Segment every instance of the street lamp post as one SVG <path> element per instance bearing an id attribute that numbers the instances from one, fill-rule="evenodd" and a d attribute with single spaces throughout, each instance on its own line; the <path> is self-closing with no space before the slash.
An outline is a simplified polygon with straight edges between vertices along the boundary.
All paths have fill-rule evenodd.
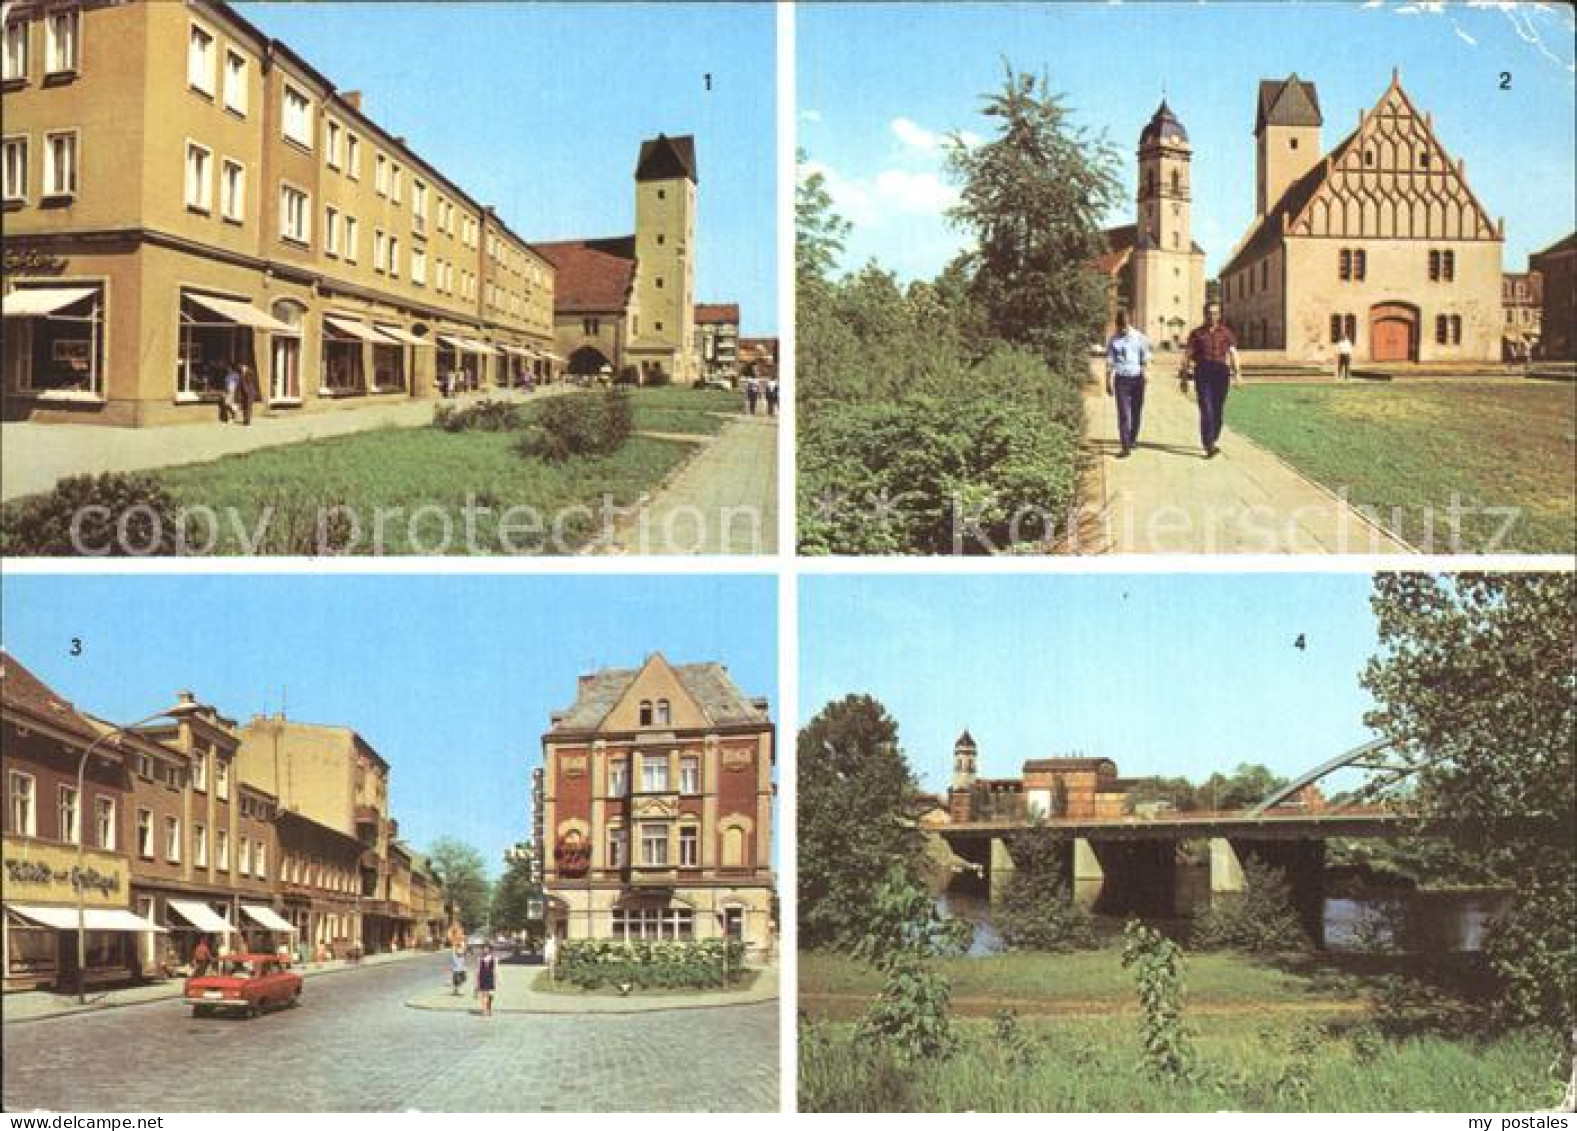
<path id="1" fill-rule="evenodd" d="M 90 743 L 80 756 L 76 777 L 77 826 L 76 833 L 76 866 L 74 878 L 77 907 L 77 970 L 76 975 L 79 1004 L 86 1004 L 85 979 L 86 951 L 85 890 L 85 851 L 86 833 L 85 774 L 87 765 L 96 751 L 109 740 L 136 728 L 166 718 L 179 719 L 190 716 L 202 709 L 190 692 L 181 692 L 176 706 L 137 721 L 112 728 Z"/>

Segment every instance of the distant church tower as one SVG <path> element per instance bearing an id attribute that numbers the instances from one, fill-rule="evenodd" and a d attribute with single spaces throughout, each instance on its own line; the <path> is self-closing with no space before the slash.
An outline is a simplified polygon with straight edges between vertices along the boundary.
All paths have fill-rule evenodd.
<path id="1" fill-rule="evenodd" d="M 1192 239 L 1190 168 L 1192 151 L 1186 130 L 1164 100 L 1140 134 L 1136 230 L 1132 257 L 1131 322 L 1157 346 L 1181 346 L 1189 328 L 1200 320 L 1204 299 L 1204 253 Z"/>
<path id="2" fill-rule="evenodd" d="M 643 383 L 658 366 L 677 382 L 693 382 L 697 375 L 694 314 L 695 239 L 698 180 L 693 136 L 671 138 L 661 135 L 642 144 L 636 171 L 635 306 L 638 320 L 629 352 L 630 362 L 640 367 Z"/>
<path id="3" fill-rule="evenodd" d="M 955 742 L 953 764 L 952 788 L 965 790 L 973 788 L 976 778 L 977 745 L 966 729 Z"/>

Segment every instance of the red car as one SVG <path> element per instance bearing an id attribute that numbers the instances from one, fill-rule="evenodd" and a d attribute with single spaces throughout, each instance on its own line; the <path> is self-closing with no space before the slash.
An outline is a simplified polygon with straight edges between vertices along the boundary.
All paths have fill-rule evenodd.
<path id="1" fill-rule="evenodd" d="M 218 1011 L 232 1011 L 253 1018 L 264 1009 L 298 1005 L 302 989 L 303 977 L 290 971 L 280 957 L 264 954 L 232 954 L 220 958 L 214 971 L 187 979 L 184 996 L 196 1016 Z"/>

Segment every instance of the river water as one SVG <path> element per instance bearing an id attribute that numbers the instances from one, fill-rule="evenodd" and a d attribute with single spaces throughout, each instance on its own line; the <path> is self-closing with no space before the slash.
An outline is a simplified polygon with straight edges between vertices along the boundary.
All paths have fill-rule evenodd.
<path id="1" fill-rule="evenodd" d="M 1325 944 L 1329 950 L 1346 951 L 1397 946 L 1407 951 L 1468 952 L 1480 950 L 1489 921 L 1506 904 L 1506 895 L 1492 892 L 1437 892 L 1405 890 L 1357 897 L 1327 898 L 1324 911 Z M 972 923 L 975 929 L 969 956 L 997 953 L 1005 948 L 994 925 L 990 902 L 984 894 L 954 888 L 939 896 L 939 906 L 944 912 Z M 1098 921 L 1098 928 L 1108 931 L 1120 930 L 1120 923 Z"/>

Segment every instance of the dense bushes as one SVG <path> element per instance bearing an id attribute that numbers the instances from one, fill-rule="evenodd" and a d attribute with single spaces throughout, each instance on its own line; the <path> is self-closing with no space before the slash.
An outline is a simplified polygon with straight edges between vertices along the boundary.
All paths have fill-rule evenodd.
<path id="1" fill-rule="evenodd" d="M 573 457 L 611 454 L 625 443 L 633 430 L 634 420 L 633 400 L 629 391 L 623 387 L 597 393 L 559 397 L 542 403 L 530 427 L 521 438 L 518 449 L 524 455 L 552 462 L 559 462 Z"/>
<path id="2" fill-rule="evenodd" d="M 724 983 L 725 964 L 730 984 L 743 976 L 745 949 L 742 941 L 711 939 L 698 941 L 646 941 L 620 942 L 608 940 L 572 941 L 561 944 L 556 965 L 556 978 L 584 990 L 618 989 L 668 989 L 721 987 Z"/>
<path id="3" fill-rule="evenodd" d="M 169 492 L 149 476 L 106 473 L 96 476 L 82 475 L 63 478 L 47 493 L 8 504 L 0 514 L 0 552 L 7 556 L 171 556 L 177 554 L 177 505 Z"/>
<path id="4" fill-rule="evenodd" d="M 489 432 L 502 432 L 514 430 L 522 426 L 517 405 L 504 401 L 485 399 L 462 406 L 442 404 L 435 406 L 433 424 L 446 432 L 458 432 L 470 430 Z"/>
<path id="5" fill-rule="evenodd" d="M 1243 893 L 1214 901 L 1196 918 L 1192 938 L 1193 945 L 1202 949 L 1230 949 L 1253 953 L 1281 953 L 1308 950 L 1311 944 L 1292 905 L 1290 887 L 1282 872 L 1265 864 L 1256 857 L 1250 856 L 1243 861 L 1244 888 Z"/>

